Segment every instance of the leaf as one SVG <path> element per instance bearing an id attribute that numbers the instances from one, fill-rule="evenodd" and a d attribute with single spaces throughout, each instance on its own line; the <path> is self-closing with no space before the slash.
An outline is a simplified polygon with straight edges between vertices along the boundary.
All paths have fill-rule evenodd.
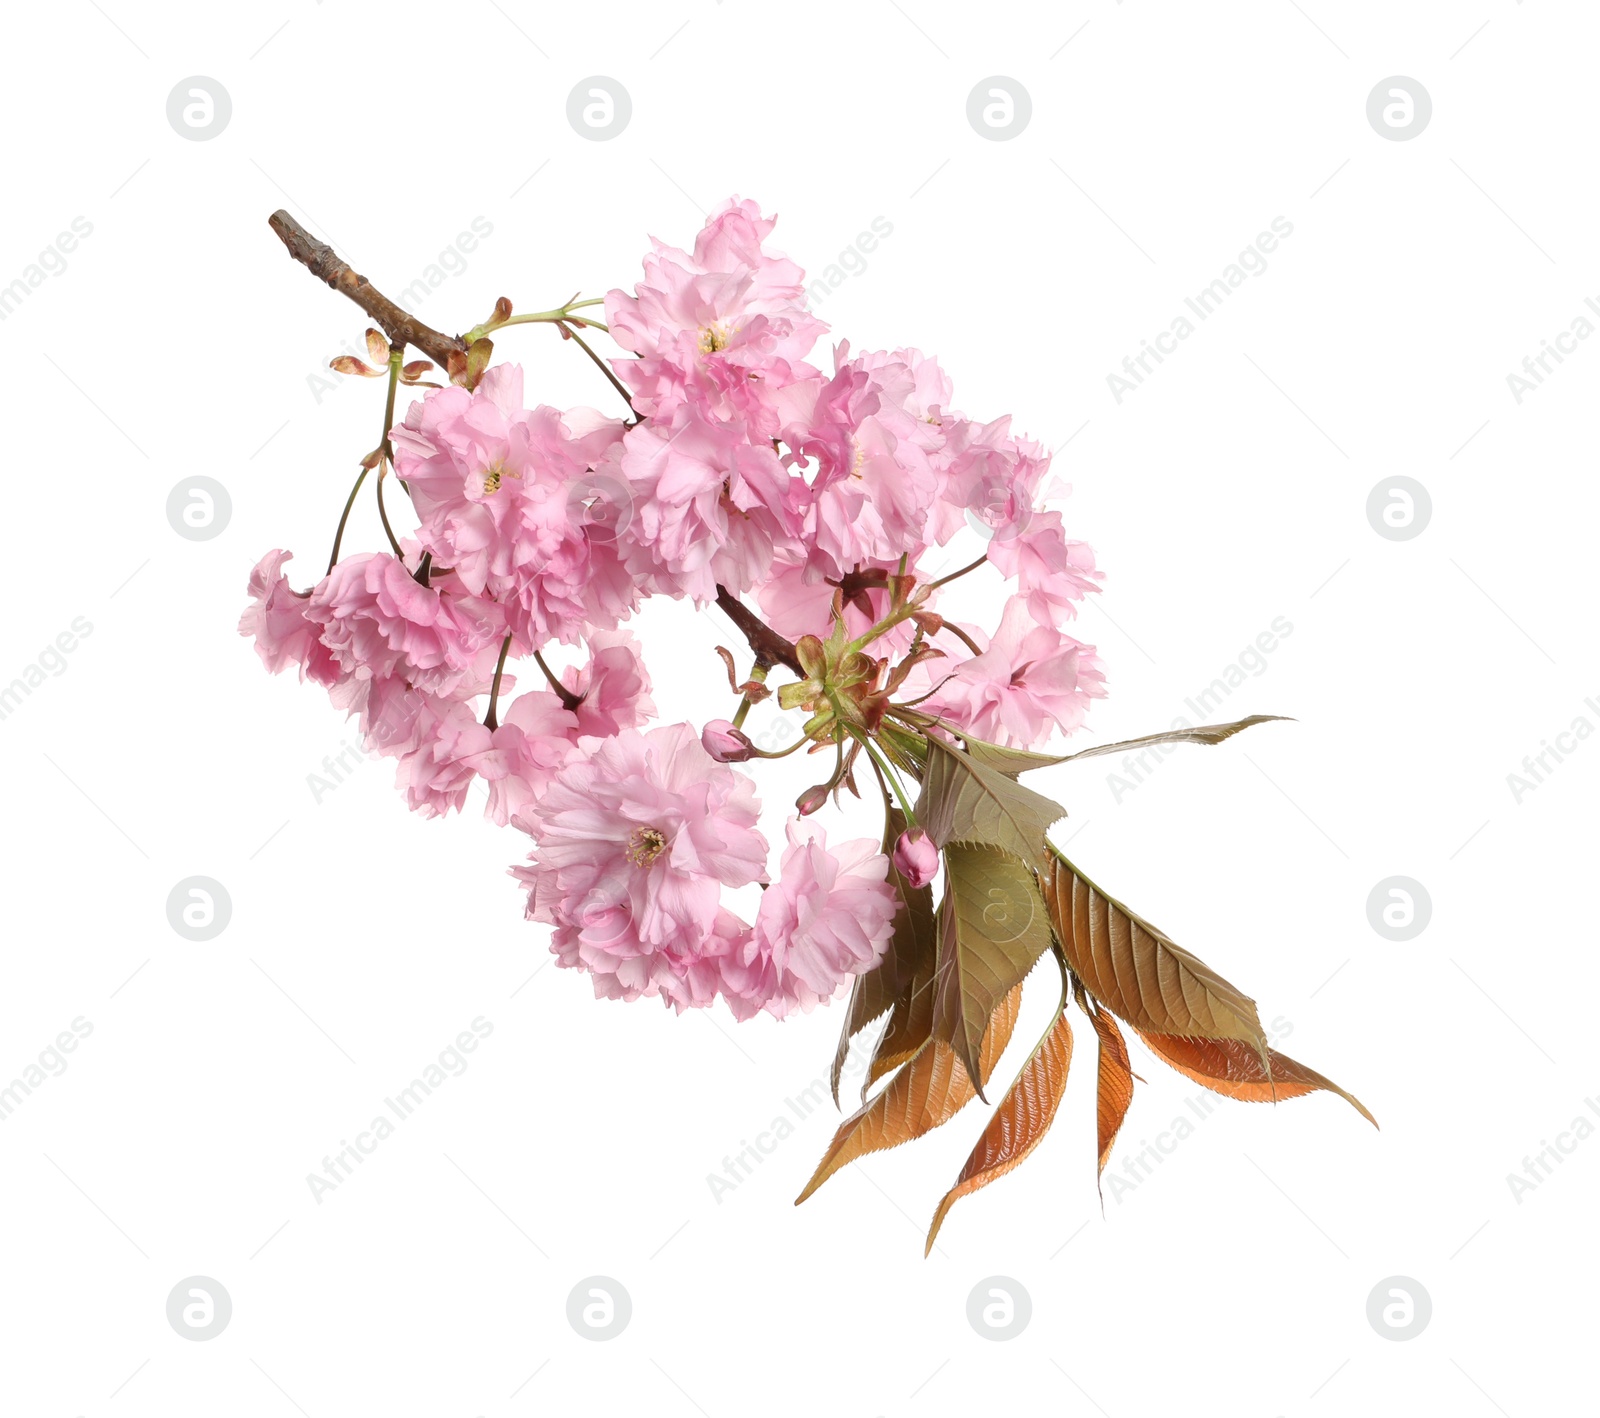
<path id="1" fill-rule="evenodd" d="M 926 967 L 921 972 L 923 986 L 931 979 L 936 953 L 936 938 L 931 887 L 913 888 L 895 868 L 892 854 L 895 841 L 905 829 L 905 815 L 896 807 L 886 815 L 883 853 L 889 860 L 887 882 L 899 901 L 886 951 L 872 970 L 856 977 L 831 1072 L 832 1095 L 837 1106 L 839 1099 L 839 1082 L 853 1036 L 886 1011 L 897 1009 L 920 962 L 926 959 Z M 928 1006 L 922 1011 L 931 1025 L 931 995 L 922 990 Z M 914 1047 L 920 1047 L 929 1034 L 925 1031 Z M 915 1001 L 905 1000 L 908 1011 Z M 863 1097 L 869 1079 L 863 1084 Z"/>
<path id="2" fill-rule="evenodd" d="M 1287 716 L 1253 715 L 1242 720 L 1222 725 L 1177 729 L 1096 747 L 1065 755 L 1052 755 L 999 745 L 962 735 L 964 746 L 971 757 L 985 766 L 1014 779 L 1024 772 L 1154 744 L 1188 742 L 1215 745 L 1255 724 L 1272 721 L 1289 721 Z"/>
<path id="3" fill-rule="evenodd" d="M 925 774 L 929 752 L 926 739 L 922 735 L 886 720 L 880 727 L 877 735 L 879 746 L 894 766 L 920 782 Z"/>
<path id="4" fill-rule="evenodd" d="M 1098 1036 L 1097 1115 L 1097 1188 L 1121 1126 L 1131 1105 L 1134 1079 L 1126 1043 L 1114 1018 L 1109 1012 L 1080 999 Z"/>
<path id="5" fill-rule="evenodd" d="M 330 360 L 330 368 L 344 375 L 353 375 L 370 378 L 378 375 L 380 371 L 373 369 L 354 356 L 341 355 Z"/>
<path id="6" fill-rule="evenodd" d="M 475 389 L 490 361 L 493 351 L 493 342 L 486 337 L 475 340 L 467 349 L 464 376 L 467 389 Z"/>
<path id="7" fill-rule="evenodd" d="M 1067 762 L 1116 753 L 1148 745 L 1185 742 L 1215 745 L 1256 724 L 1274 721 L 1293 721 L 1288 716 L 1268 715 L 1251 715 L 1244 719 L 1226 724 L 1173 730 L 1086 749 L 1054 761 Z"/>
<path id="8" fill-rule="evenodd" d="M 956 1201 L 984 1187 L 1020 1165 L 1046 1135 L 1064 1094 L 1072 1051 L 1072 1032 L 1063 1007 L 996 1109 L 954 1185 L 937 1206 L 925 1243 L 925 1256 L 930 1253 L 943 1221 Z"/>
<path id="9" fill-rule="evenodd" d="M 940 848 L 954 842 L 982 843 L 1003 849 L 1031 864 L 1045 862 L 1048 828 L 1067 814 L 1063 807 L 939 739 L 927 739 L 929 756 L 923 787 L 916 806 L 917 819 Z"/>
<path id="10" fill-rule="evenodd" d="M 932 1036 L 934 985 L 936 965 L 936 934 L 930 905 L 927 936 L 919 934 L 911 973 L 894 1004 L 885 1030 L 878 1043 L 864 1079 L 861 1096 L 865 1098 L 867 1088 L 915 1056 Z"/>
<path id="11" fill-rule="evenodd" d="M 430 360 L 415 360 L 403 365 L 401 373 L 401 383 L 413 383 L 423 375 L 435 367 Z"/>
<path id="12" fill-rule="evenodd" d="M 365 342 L 368 352 L 374 363 L 381 365 L 388 363 L 390 356 L 390 346 L 385 336 L 376 329 L 369 327 L 365 332 Z"/>
<path id="13" fill-rule="evenodd" d="M 1317 1072 L 1274 1050 L 1269 1050 L 1270 1074 L 1252 1048 L 1238 1040 L 1198 1039 L 1140 1031 L 1140 1037 L 1159 1058 L 1196 1082 L 1224 1096 L 1252 1102 L 1277 1101 L 1299 1097 L 1315 1091 L 1330 1091 L 1345 1099 L 1376 1128 L 1376 1119 L 1359 1100 Z"/>
<path id="14" fill-rule="evenodd" d="M 930 1039 L 878 1095 L 841 1124 L 820 1163 L 795 1204 L 800 1205 L 834 1174 L 858 1158 L 914 1140 L 948 1121 L 975 1096 L 975 1089 L 952 1050 L 940 1040 Z M 1004 998 L 991 1018 L 981 1054 L 982 1074 L 986 1081 L 1009 1041 L 1016 1022 L 1021 992 L 1017 987 Z"/>
<path id="15" fill-rule="evenodd" d="M 1043 877 L 1044 892 L 1057 935 L 1072 970 L 1095 999 L 1139 1031 L 1212 1039 L 1237 1039 L 1254 1047 L 1265 1067 L 1268 1051 L 1254 1001 L 1160 931 L 1107 895 L 1053 848 L 1053 859 Z"/>
<path id="16" fill-rule="evenodd" d="M 993 744 L 981 740 L 963 737 L 963 742 L 967 752 L 974 760 L 1014 780 L 1023 772 L 1057 765 L 1066 761 L 1065 757 L 1045 754 Z"/>
<path id="17" fill-rule="evenodd" d="M 1050 947 L 1051 932 L 1035 875 L 1024 861 L 1007 851 L 982 843 L 956 842 L 945 847 L 945 893 L 940 912 L 937 968 L 933 991 L 933 1036 L 950 1044 L 983 1098 L 980 1053 L 988 1021 L 1007 994 L 1023 980 L 1039 957 Z"/>

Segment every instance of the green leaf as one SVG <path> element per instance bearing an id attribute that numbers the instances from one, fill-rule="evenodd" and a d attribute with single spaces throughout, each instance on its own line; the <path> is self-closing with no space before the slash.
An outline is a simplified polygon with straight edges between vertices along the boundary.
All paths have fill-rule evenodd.
<path id="1" fill-rule="evenodd" d="M 933 990 L 933 1036 L 949 1043 L 982 1098 L 979 1062 L 985 1027 L 1001 1001 L 1018 985 L 1052 942 L 1046 908 L 1033 870 L 1023 858 L 988 843 L 950 842 L 944 849 L 946 884 L 939 920 L 938 958 Z"/>
<path id="2" fill-rule="evenodd" d="M 1188 742 L 1212 745 L 1217 744 L 1248 728 L 1260 723 L 1275 721 L 1292 721 L 1288 716 L 1266 715 L 1254 715 L 1226 724 L 1173 730 L 1087 749 L 1053 761 L 1064 762 L 1117 753 L 1153 744 Z"/>
<path id="3" fill-rule="evenodd" d="M 917 819 L 940 848 L 954 842 L 990 844 L 1012 854 L 1028 864 L 1042 864 L 1048 860 L 1047 835 L 1049 827 L 1067 814 L 1062 806 L 939 739 L 930 736 L 928 766 L 916 808 Z"/>
<path id="4" fill-rule="evenodd" d="M 1015 780 L 1023 772 L 1057 765 L 1066 761 L 1066 757 L 1040 753 L 998 745 L 975 739 L 964 738 L 963 742 L 969 755 L 977 762 Z"/>
<path id="5" fill-rule="evenodd" d="M 925 773 L 929 751 L 926 739 L 920 734 L 886 720 L 880 727 L 876 736 L 880 747 L 894 766 L 920 782 Z"/>
<path id="6" fill-rule="evenodd" d="M 466 354 L 465 384 L 470 389 L 475 388 L 492 359 L 493 343 L 489 338 L 480 338 L 469 345 Z"/>
<path id="7" fill-rule="evenodd" d="M 936 936 L 931 885 L 914 889 L 893 866 L 893 845 L 905 828 L 905 815 L 896 807 L 887 814 L 883 850 L 890 861 L 887 880 L 900 902 L 886 951 L 873 969 L 856 978 L 831 1072 L 832 1096 L 839 1103 L 839 1083 L 852 1038 L 885 1011 L 893 1011 L 890 1023 L 872 1064 L 884 1063 L 880 1073 L 869 1073 L 863 1084 L 863 1096 L 869 1083 L 914 1054 L 930 1036 L 932 1014 L 930 984 L 936 958 Z M 884 1045 L 897 1033 L 893 1048 L 886 1051 Z M 911 1034 L 920 1033 L 911 1043 Z"/>

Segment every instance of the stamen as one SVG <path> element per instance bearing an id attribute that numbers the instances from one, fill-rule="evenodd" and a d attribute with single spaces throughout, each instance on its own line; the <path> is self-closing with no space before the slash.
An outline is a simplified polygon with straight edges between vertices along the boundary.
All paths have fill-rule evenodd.
<path id="1" fill-rule="evenodd" d="M 634 830 L 629 839 L 626 851 L 629 860 L 638 866 L 649 867 L 667 847 L 667 838 L 659 829 L 652 827 L 641 827 Z"/>

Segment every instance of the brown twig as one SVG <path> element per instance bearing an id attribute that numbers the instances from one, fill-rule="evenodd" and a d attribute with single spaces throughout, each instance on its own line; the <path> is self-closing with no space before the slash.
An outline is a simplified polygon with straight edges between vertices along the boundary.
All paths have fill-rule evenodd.
<path id="1" fill-rule="evenodd" d="M 413 345 L 430 355 L 443 368 L 449 368 L 450 355 L 464 355 L 467 346 L 460 338 L 443 334 L 410 316 L 349 266 L 333 249 L 306 231 L 290 214 L 280 209 L 272 214 L 268 222 L 293 257 L 324 282 L 354 302 L 383 328 L 394 346 Z M 804 678 L 794 644 L 764 623 L 724 587 L 717 586 L 717 604 L 743 634 L 754 653 L 757 666 L 765 668 L 782 665 Z M 576 340 L 596 363 L 605 366 L 572 330 L 563 329 L 565 337 Z M 545 671 L 565 700 L 570 693 Z M 605 369 L 614 384 L 619 382 Z"/>
<path id="2" fill-rule="evenodd" d="M 801 678 L 805 677 L 793 643 L 768 626 L 724 587 L 718 584 L 716 603 L 745 637 L 755 655 L 756 665 L 768 668 L 781 664 Z"/>
<path id="3" fill-rule="evenodd" d="M 282 241 L 292 257 L 306 266 L 311 273 L 355 303 L 384 329 L 392 343 L 413 345 L 427 353 L 442 368 L 447 368 L 450 355 L 464 354 L 467 346 L 457 337 L 443 334 L 416 320 L 357 273 L 329 246 L 311 235 L 287 212 L 280 209 L 269 216 L 269 224 Z"/>

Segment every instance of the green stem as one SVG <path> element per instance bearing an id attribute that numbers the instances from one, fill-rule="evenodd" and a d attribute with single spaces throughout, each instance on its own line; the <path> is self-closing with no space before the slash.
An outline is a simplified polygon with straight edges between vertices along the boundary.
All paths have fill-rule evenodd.
<path id="1" fill-rule="evenodd" d="M 855 736 L 865 749 L 875 766 L 886 777 L 905 816 L 908 828 L 916 824 L 915 811 L 907 797 L 897 775 L 890 764 L 881 756 L 866 734 L 856 733 Z"/>
<path id="2" fill-rule="evenodd" d="M 380 455 L 377 500 L 381 522 L 395 556 L 403 562 L 404 554 L 388 520 L 383 493 L 384 480 L 392 463 L 393 453 L 390 437 L 394 414 L 398 381 L 403 361 L 403 345 L 391 349 L 389 360 L 389 379 L 381 441 L 379 448 Z"/>
<path id="3" fill-rule="evenodd" d="M 802 736 L 789 748 L 778 751 L 768 751 L 757 748 L 753 750 L 753 757 L 765 759 L 780 759 L 789 756 L 803 748 L 811 741 Z"/>
<path id="4" fill-rule="evenodd" d="M 745 721 L 754 702 L 746 695 L 742 699 L 732 723 L 733 728 L 742 728 Z M 751 670 L 750 679 L 759 682 L 764 682 L 768 674 L 768 668 L 758 662 Z"/>
<path id="5" fill-rule="evenodd" d="M 395 535 L 387 516 L 383 491 L 384 482 L 387 474 L 387 459 L 380 463 L 377 487 L 377 501 L 381 524 L 397 560 L 404 561 L 404 552 Z"/>
<path id="6" fill-rule="evenodd" d="M 363 466 L 351 490 L 338 523 L 328 566 L 328 573 L 332 571 L 338 560 L 343 535 L 356 497 L 365 480 L 369 469 Z"/>
<path id="7" fill-rule="evenodd" d="M 575 315 L 573 311 L 604 303 L 603 298 L 591 298 L 583 301 L 575 301 L 555 309 L 510 316 L 502 321 L 487 321 L 475 327 L 462 338 L 465 344 L 470 345 L 476 340 L 508 326 L 532 323 L 560 323 L 565 321 L 600 329 L 608 332 L 608 327 L 602 322 Z"/>
<path id="8" fill-rule="evenodd" d="M 864 650 L 872 641 L 917 613 L 920 608 L 920 602 L 912 601 L 896 610 L 845 646 L 839 657 Z"/>

